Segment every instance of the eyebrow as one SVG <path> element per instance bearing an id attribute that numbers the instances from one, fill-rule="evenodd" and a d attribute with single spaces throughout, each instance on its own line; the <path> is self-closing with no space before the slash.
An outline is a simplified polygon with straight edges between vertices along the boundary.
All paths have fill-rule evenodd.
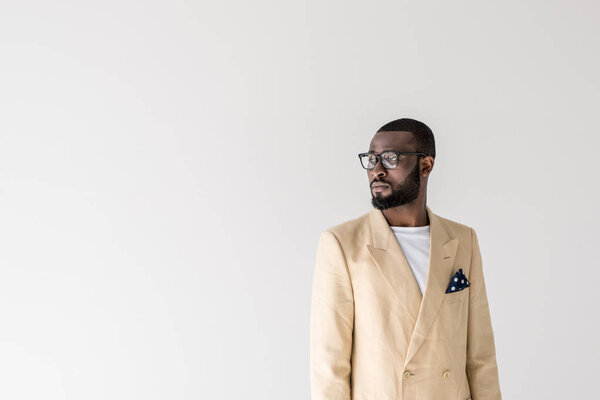
<path id="1" fill-rule="evenodd" d="M 381 153 L 388 151 L 392 151 L 405 152 L 415 152 L 412 150 L 401 150 L 389 149 L 385 149 L 380 152 Z M 370 150 L 367 152 L 371 152 L 375 153 L 375 151 L 374 150 Z"/>

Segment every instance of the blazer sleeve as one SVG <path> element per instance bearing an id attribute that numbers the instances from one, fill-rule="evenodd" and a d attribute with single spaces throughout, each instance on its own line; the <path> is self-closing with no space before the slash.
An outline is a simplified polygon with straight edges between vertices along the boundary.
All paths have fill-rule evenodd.
<path id="1" fill-rule="evenodd" d="M 482 259 L 477 236 L 475 232 L 471 227 L 472 255 L 469 279 L 471 286 L 469 306 L 466 368 L 471 394 L 473 400 L 501 400 L 494 338 L 482 266 Z"/>
<path id="2" fill-rule="evenodd" d="M 320 234 L 313 280 L 310 319 L 310 359 L 311 393 L 312 400 L 351 400 L 351 356 L 353 340 L 354 312 L 354 304 L 353 293 L 350 276 L 342 247 L 332 231 L 325 231 Z"/>

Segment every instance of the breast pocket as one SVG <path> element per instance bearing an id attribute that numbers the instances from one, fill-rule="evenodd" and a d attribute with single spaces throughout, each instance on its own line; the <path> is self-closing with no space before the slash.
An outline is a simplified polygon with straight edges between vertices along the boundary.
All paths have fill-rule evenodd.
<path id="1" fill-rule="evenodd" d="M 456 292 L 445 293 L 444 295 L 443 304 L 452 304 L 464 301 L 468 298 L 470 290 L 470 286 L 460 291 Z"/>

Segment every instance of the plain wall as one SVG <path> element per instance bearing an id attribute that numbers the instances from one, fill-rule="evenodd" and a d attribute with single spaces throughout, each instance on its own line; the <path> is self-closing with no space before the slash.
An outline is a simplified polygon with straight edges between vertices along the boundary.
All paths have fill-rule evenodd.
<path id="1" fill-rule="evenodd" d="M 496 344 L 502 393 L 505 399 L 592 398 L 597 392 L 597 360 L 600 355 L 598 299 L 599 266 L 598 109 L 600 98 L 599 3 L 591 1 L 435 1 L 129 1 L 0 1 L 0 399 L 274 399 L 309 399 L 309 320 L 311 288 L 318 236 L 322 230 L 370 211 L 368 179 L 357 158 L 381 124 L 408 116 L 427 123 L 436 135 L 437 157 L 428 188 L 428 204 L 436 214 L 475 227 L 480 242 Z"/>

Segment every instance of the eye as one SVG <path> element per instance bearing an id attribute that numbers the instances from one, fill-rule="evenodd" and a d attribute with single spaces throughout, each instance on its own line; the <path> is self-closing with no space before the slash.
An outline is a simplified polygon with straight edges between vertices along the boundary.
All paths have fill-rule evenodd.
<path id="1" fill-rule="evenodd" d="M 395 162 L 397 161 L 397 157 L 395 153 L 387 153 L 382 155 L 382 157 L 386 160 L 390 162 Z"/>

